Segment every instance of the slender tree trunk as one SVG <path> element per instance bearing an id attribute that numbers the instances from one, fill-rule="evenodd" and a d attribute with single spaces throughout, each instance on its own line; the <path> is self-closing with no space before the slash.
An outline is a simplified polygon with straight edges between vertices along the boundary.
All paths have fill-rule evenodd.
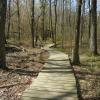
<path id="1" fill-rule="evenodd" d="M 70 53 L 72 53 L 72 30 L 73 32 L 72 27 L 71 18 L 72 20 L 71 16 L 72 18 L 71 12 L 72 14 L 72 0 L 70 0 L 69 4 L 70 2 L 70 6 L 69 17 L 69 25 L 70 29 L 69 27 L 70 37 Z"/>
<path id="2" fill-rule="evenodd" d="M 17 0 L 17 9 L 18 21 L 18 34 L 19 34 L 18 38 L 20 41 L 21 36 L 20 27 L 20 9 L 19 4 L 19 0 Z"/>
<path id="3" fill-rule="evenodd" d="M 51 36 L 50 37 L 52 38 L 52 42 L 54 42 L 54 36 L 53 31 L 52 18 L 52 0 L 49 0 L 50 5 L 49 12 L 49 24 L 50 34 Z"/>
<path id="4" fill-rule="evenodd" d="M 90 43 L 90 49 L 92 54 L 97 55 L 98 54 L 97 49 L 97 0 L 90 0 L 92 1 L 91 4 L 91 21 L 92 19 L 91 24 L 91 30 Z"/>
<path id="5" fill-rule="evenodd" d="M 61 6 L 62 12 L 62 18 L 61 27 L 62 39 L 62 48 L 64 48 L 64 0 L 62 0 L 62 5 L 61 3 L 62 8 Z"/>
<path id="6" fill-rule="evenodd" d="M 34 32 L 35 28 L 34 29 L 35 25 L 34 14 L 34 8 L 35 0 L 32 0 L 32 11 L 31 24 L 31 28 L 32 40 L 32 46 L 34 49 L 35 45 L 35 30 Z"/>
<path id="7" fill-rule="evenodd" d="M 9 13 L 8 18 L 8 26 L 7 35 L 7 39 L 9 39 L 10 27 L 10 23 L 11 25 L 10 21 L 11 15 L 10 11 L 11 13 L 11 0 L 9 0 L 8 9 Z"/>
<path id="8" fill-rule="evenodd" d="M 85 0 L 83 0 L 82 15 L 81 18 L 81 33 L 80 31 L 81 35 L 80 38 L 80 43 L 82 47 L 83 38 L 83 34 L 85 30 Z"/>
<path id="9" fill-rule="evenodd" d="M 89 1 L 88 3 L 89 7 L 89 27 L 88 25 L 89 33 L 89 38 L 90 40 L 91 28 L 91 7 L 90 0 Z"/>
<path id="10" fill-rule="evenodd" d="M 45 11 L 45 6 L 43 1 L 43 5 L 42 16 L 42 39 L 45 40 L 44 37 L 44 26 L 45 28 L 44 23 Z"/>
<path id="11" fill-rule="evenodd" d="M 55 5 L 54 3 L 55 9 L 55 48 L 56 46 L 56 37 L 57 25 L 57 0 L 54 1 Z"/>
<path id="12" fill-rule="evenodd" d="M 40 16 L 39 15 L 37 20 L 36 27 L 36 36 L 34 37 L 36 37 L 35 41 L 35 45 L 39 45 L 37 44 L 39 37 L 38 31 L 38 27 L 39 21 L 38 23 L 39 19 Z"/>
<path id="13" fill-rule="evenodd" d="M 50 31 L 51 30 L 50 25 L 50 0 L 49 1 L 49 30 Z M 51 37 L 51 33 L 49 32 L 49 34 L 50 39 Z"/>
<path id="14" fill-rule="evenodd" d="M 8 0 L 0 0 L 0 68 L 6 69 L 6 63 L 5 50 L 5 29 L 6 15 L 7 1 Z"/>
<path id="15" fill-rule="evenodd" d="M 42 40 L 45 40 L 45 35 L 44 37 L 45 33 L 44 35 L 45 31 L 45 2 L 47 1 L 43 0 L 40 0 L 41 4 L 41 13 L 42 15 L 41 20 L 41 24 L 42 28 L 41 33 Z"/>
<path id="16" fill-rule="evenodd" d="M 69 6 L 70 5 L 69 15 L 68 19 L 70 28 L 71 30 L 71 2 L 73 1 L 70 0 L 69 4 L 70 2 Z"/>
<path id="17" fill-rule="evenodd" d="M 74 50 L 73 50 L 72 63 L 75 65 L 80 64 L 79 51 L 79 47 L 80 33 L 80 28 L 81 14 L 81 10 L 82 0 L 77 0 L 77 12 L 76 25 L 75 39 Z"/>

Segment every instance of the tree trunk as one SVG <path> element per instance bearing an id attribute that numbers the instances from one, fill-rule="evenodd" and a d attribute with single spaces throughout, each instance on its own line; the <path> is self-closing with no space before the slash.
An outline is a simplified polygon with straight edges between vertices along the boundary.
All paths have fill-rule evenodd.
<path id="1" fill-rule="evenodd" d="M 11 12 L 10 14 L 11 10 L 11 0 L 9 0 L 8 9 L 9 13 L 8 18 L 8 26 L 7 35 L 7 39 L 9 39 L 10 28 L 11 22 L 10 24 Z"/>
<path id="2" fill-rule="evenodd" d="M 91 4 L 91 29 L 90 42 L 90 48 L 91 52 L 93 55 L 97 55 L 98 54 L 97 51 L 97 0 L 90 0 L 92 1 Z"/>
<path id="3" fill-rule="evenodd" d="M 32 46 L 34 49 L 35 45 L 35 39 L 34 41 L 35 37 L 35 31 L 34 33 L 35 27 L 34 29 L 35 25 L 35 24 L 34 20 L 35 22 L 34 17 L 34 6 L 35 0 L 32 0 L 32 12 L 31 23 L 31 27 L 32 39 Z"/>
<path id="4" fill-rule="evenodd" d="M 49 0 L 49 5 L 50 3 L 49 7 L 50 5 L 49 12 L 49 24 L 50 36 L 52 38 L 52 42 L 54 42 L 54 37 L 53 30 L 52 17 L 52 0 Z"/>
<path id="5" fill-rule="evenodd" d="M 75 37 L 75 41 L 73 53 L 72 62 L 74 65 L 80 64 L 79 51 L 79 47 L 80 33 L 80 28 L 81 14 L 81 10 L 82 0 L 77 0 L 77 15 L 76 19 L 77 17 L 76 22 L 76 28 Z"/>
<path id="6" fill-rule="evenodd" d="M 89 1 L 88 3 L 89 7 L 89 26 L 88 24 L 89 32 L 89 38 L 90 40 L 91 28 L 91 5 L 90 0 Z"/>
<path id="7" fill-rule="evenodd" d="M 81 32 L 80 41 L 81 47 L 82 45 L 83 40 L 84 36 L 83 38 L 84 35 L 83 35 L 85 31 L 85 5 L 86 1 L 84 0 L 83 1 L 82 5 L 83 4 L 82 10 L 81 23 L 81 30 L 80 34 Z"/>
<path id="8" fill-rule="evenodd" d="M 5 50 L 5 27 L 6 17 L 6 13 L 7 1 L 5 0 L 0 0 L 0 68 L 6 69 L 6 63 Z"/>
<path id="9" fill-rule="evenodd" d="M 19 34 L 18 38 L 20 41 L 21 36 L 20 29 L 20 9 L 19 4 L 19 0 L 17 0 L 17 9 L 18 21 L 18 34 Z"/>
<path id="10" fill-rule="evenodd" d="M 45 33 L 44 35 L 45 31 L 45 6 L 46 0 L 40 0 L 41 4 L 41 13 L 42 15 L 41 20 L 41 24 L 42 28 L 41 33 L 42 40 L 45 40 L 45 35 L 44 37 Z"/>
<path id="11" fill-rule="evenodd" d="M 64 31 L 64 0 L 62 0 L 61 3 L 62 16 L 60 17 L 62 17 L 61 22 L 62 20 L 61 24 L 61 28 L 62 40 L 62 48 L 64 48 L 64 34 L 65 36 Z"/>
<path id="12" fill-rule="evenodd" d="M 54 3 L 55 9 L 55 43 L 54 41 L 55 44 L 55 48 L 56 46 L 56 37 L 57 25 L 57 0 L 54 1 L 55 5 Z"/>

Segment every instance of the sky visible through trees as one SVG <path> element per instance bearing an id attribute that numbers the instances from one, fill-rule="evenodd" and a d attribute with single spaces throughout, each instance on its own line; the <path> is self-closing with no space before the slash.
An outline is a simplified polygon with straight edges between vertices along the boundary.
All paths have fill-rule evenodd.
<path id="1" fill-rule="evenodd" d="M 100 0 L 97 0 L 97 10 L 100 11 Z M 76 7 L 76 3 L 77 5 L 76 0 L 70 0 L 72 1 L 74 6 Z M 39 0 L 36 0 L 35 3 L 38 4 L 39 4 Z M 89 0 L 85 0 L 87 1 Z"/>

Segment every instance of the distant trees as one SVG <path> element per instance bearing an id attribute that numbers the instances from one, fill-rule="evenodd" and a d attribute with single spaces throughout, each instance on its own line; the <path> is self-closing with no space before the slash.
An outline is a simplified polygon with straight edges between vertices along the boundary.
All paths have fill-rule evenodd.
<path id="1" fill-rule="evenodd" d="M 5 51 L 4 44 L 3 44 L 5 40 L 5 31 L 6 29 L 7 42 L 13 42 L 11 41 L 18 43 L 18 41 L 19 39 L 21 44 L 22 43 L 26 45 L 32 45 L 32 47 L 38 46 L 42 44 L 40 43 L 45 43 L 47 39 L 51 42 L 55 43 L 55 45 L 56 47 L 58 43 L 59 44 L 63 47 L 65 47 L 62 49 L 70 48 L 72 52 L 72 47 L 73 47 L 72 60 L 73 64 L 78 64 L 80 63 L 79 50 L 79 46 L 84 44 L 87 43 L 86 45 L 88 46 L 92 54 L 96 55 L 98 54 L 97 49 L 97 0 L 77 0 L 77 5 L 76 7 L 75 2 L 74 0 L 39 0 L 39 1 L 35 3 L 35 0 L 8 0 L 8 5 L 7 4 L 7 0 L 1 0 L 0 3 L 0 18 L 1 16 L 0 23 L 0 62 L 2 62 L 1 65 L 4 64 L 5 60 Z M 8 6 L 7 8 L 7 24 L 5 28 L 5 22 L 6 14 L 5 16 L 6 10 L 6 6 Z M 37 3 L 39 3 L 38 7 L 34 5 Z M 77 6 L 77 13 L 76 13 L 75 9 Z M 75 36 L 75 41 L 73 41 L 73 37 Z M 86 8 L 88 5 L 88 10 L 86 10 Z M 88 43 L 89 42 L 89 46 L 87 45 Z M 82 9 L 82 5 L 83 3 L 83 7 Z M 75 35 L 73 34 L 74 32 L 75 34 Z M 81 25 L 81 30 L 80 28 Z M 28 40 L 27 42 L 25 41 Z M 82 14 L 81 12 L 82 10 Z M 32 43 L 31 41 L 32 39 Z"/>
<path id="2" fill-rule="evenodd" d="M 0 68 L 1 68 L 5 69 L 6 68 L 6 64 L 5 51 L 5 29 L 6 15 L 7 1 L 8 0 L 0 0 Z"/>
<path id="3" fill-rule="evenodd" d="M 73 56 L 72 61 L 73 59 L 72 63 L 75 64 L 79 64 L 80 63 L 79 52 L 79 45 L 80 41 L 79 43 L 80 37 L 80 28 L 81 14 L 81 10 L 82 0 L 77 0 L 77 12 L 76 23 L 76 27 L 75 38 L 75 42 L 73 52 L 72 58 Z"/>

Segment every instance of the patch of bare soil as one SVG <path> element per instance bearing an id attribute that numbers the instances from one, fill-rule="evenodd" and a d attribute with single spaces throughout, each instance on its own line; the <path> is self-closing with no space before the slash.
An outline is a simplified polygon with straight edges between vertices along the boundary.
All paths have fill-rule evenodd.
<path id="1" fill-rule="evenodd" d="M 100 100 L 100 61 L 99 63 L 100 58 L 99 60 L 100 57 L 95 58 L 95 59 L 94 61 L 92 57 L 92 61 L 93 60 L 92 62 L 90 57 L 86 57 L 82 58 L 82 63 L 84 63 L 79 66 L 74 66 L 75 73 L 79 83 L 80 87 L 80 93 L 82 96 L 83 100 Z"/>
<path id="2" fill-rule="evenodd" d="M 7 48 L 7 67 L 10 68 L 6 71 L 2 70 L 0 70 L 0 100 L 19 100 L 23 92 L 27 87 L 28 86 L 31 84 L 33 78 L 34 80 L 38 75 L 38 74 L 41 70 L 43 68 L 44 62 L 48 57 L 48 52 L 40 49 L 32 49 L 22 50 L 18 50 L 19 48 L 15 49 L 17 48 L 15 46 L 12 50 L 12 46 L 11 48 Z M 17 50 L 19 51 L 16 51 Z"/>

